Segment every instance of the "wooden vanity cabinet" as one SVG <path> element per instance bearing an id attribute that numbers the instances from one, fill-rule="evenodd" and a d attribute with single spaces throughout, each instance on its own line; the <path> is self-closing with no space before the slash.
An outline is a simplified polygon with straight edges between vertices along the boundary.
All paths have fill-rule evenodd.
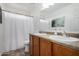
<path id="1" fill-rule="evenodd" d="M 33 47 L 34 51 L 33 49 L 33 55 L 35 56 L 39 56 L 39 51 L 40 47 L 39 44 L 40 40 L 39 42 L 39 37 L 34 37 L 33 40 L 34 38 L 33 43 L 34 46 Z"/>
<path id="2" fill-rule="evenodd" d="M 56 43 L 53 43 L 52 47 L 53 45 L 53 50 L 52 48 L 53 52 L 53 56 L 79 56 L 79 51 L 66 47 Z"/>
<path id="3" fill-rule="evenodd" d="M 33 53 L 33 37 L 34 36 L 30 35 L 29 40 L 29 53 L 32 57 Z"/>
<path id="4" fill-rule="evenodd" d="M 31 57 L 32 56 L 39 56 L 39 47 L 40 49 L 39 44 L 39 37 L 31 35 L 30 36 L 30 47 L 29 48 Z"/>
<path id="5" fill-rule="evenodd" d="M 31 56 L 51 56 L 52 54 L 52 47 L 51 49 L 52 43 L 51 42 L 45 39 L 37 37 L 38 36 L 30 35 L 30 44 L 29 48 L 30 52 L 29 50 Z"/>
<path id="6" fill-rule="evenodd" d="M 51 56 L 52 54 L 52 43 L 49 41 L 45 39 L 41 38 L 40 39 L 40 56 Z"/>
<path id="7" fill-rule="evenodd" d="M 79 50 L 76 50 L 66 46 L 53 42 L 52 42 L 49 40 L 33 35 L 30 35 L 30 50 L 29 48 L 30 52 L 30 55 L 35 56 L 79 56 Z"/>

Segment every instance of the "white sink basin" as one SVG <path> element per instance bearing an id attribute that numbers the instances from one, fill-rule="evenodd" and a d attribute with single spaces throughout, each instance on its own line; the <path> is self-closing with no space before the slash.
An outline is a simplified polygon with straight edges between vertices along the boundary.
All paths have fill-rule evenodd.
<path id="1" fill-rule="evenodd" d="M 64 37 L 56 35 L 53 35 L 49 36 L 49 38 L 58 40 L 59 39 L 64 39 Z"/>
<path id="2" fill-rule="evenodd" d="M 71 37 L 69 37 L 64 40 L 66 41 L 79 41 L 79 39 Z"/>
<path id="3" fill-rule="evenodd" d="M 48 35 L 45 33 L 35 33 L 35 35 Z"/>
<path id="4" fill-rule="evenodd" d="M 56 35 L 49 35 L 45 33 L 34 33 L 34 35 L 36 35 L 46 37 L 52 40 L 63 42 L 72 42 L 79 41 L 79 39 L 77 38 L 71 37 L 67 37 Z"/>
<path id="5" fill-rule="evenodd" d="M 49 36 L 49 38 L 57 41 L 69 42 L 79 41 L 79 39 L 71 37 L 66 37 L 55 35 L 51 35 L 53 36 Z"/>

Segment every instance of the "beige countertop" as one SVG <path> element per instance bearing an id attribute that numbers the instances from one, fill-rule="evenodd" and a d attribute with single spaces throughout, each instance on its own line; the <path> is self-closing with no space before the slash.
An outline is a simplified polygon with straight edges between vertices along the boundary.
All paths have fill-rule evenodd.
<path id="1" fill-rule="evenodd" d="M 34 35 L 44 39 L 43 38 L 52 42 L 59 44 L 66 47 L 72 48 L 72 49 L 79 50 L 79 41 L 61 41 L 61 40 L 58 40 L 56 38 L 49 38 L 49 36 L 51 36 L 51 35 L 47 35 L 47 34 L 31 34 L 31 35 Z M 75 39 L 78 39 L 78 38 L 75 38 Z M 73 37 L 74 38 L 74 37 Z M 56 40 L 55 39 L 56 39 Z"/>

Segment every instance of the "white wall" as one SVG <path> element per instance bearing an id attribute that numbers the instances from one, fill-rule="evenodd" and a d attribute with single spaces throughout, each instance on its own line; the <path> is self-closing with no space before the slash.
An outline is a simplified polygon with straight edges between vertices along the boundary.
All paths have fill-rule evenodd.
<path id="1" fill-rule="evenodd" d="M 3 32 L 4 28 L 3 30 L 3 24 L 4 23 L 0 24 L 0 51 L 3 51 L 4 47 L 3 48 L 4 44 L 4 40 L 3 37 L 4 39 L 3 34 L 4 34 Z M 5 17 L 2 17 L 2 22 L 4 18 Z M 4 15 L 3 13 L 2 16 Z"/>
<path id="2" fill-rule="evenodd" d="M 49 21 L 44 20 L 40 20 L 40 31 L 49 31 L 50 30 L 49 25 L 50 27 Z"/>
<path id="3" fill-rule="evenodd" d="M 2 24 L 0 24 L 0 50 L 4 49 L 2 47 L 2 45 L 3 35 L 2 28 Z"/>
<path id="4" fill-rule="evenodd" d="M 74 4 L 69 5 L 61 9 L 60 9 L 57 11 L 51 14 L 49 18 L 47 19 L 50 20 L 63 16 L 65 16 L 65 30 L 68 32 L 75 32 L 79 33 L 79 6 L 78 8 L 79 4 L 78 3 L 74 3 Z M 51 10 L 51 12 L 52 12 L 52 11 Z"/>
<path id="5" fill-rule="evenodd" d="M 40 22 L 40 14 L 41 6 L 42 5 L 38 4 L 38 9 L 37 7 L 35 11 L 34 9 L 31 13 L 32 16 L 33 14 L 33 21 L 34 29 L 34 33 L 38 33 L 40 30 L 40 26 L 39 28 Z"/>

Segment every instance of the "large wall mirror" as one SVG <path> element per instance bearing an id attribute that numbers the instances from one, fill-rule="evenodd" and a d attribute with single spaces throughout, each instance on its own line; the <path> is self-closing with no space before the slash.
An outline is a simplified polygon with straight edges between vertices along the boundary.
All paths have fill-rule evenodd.
<path id="1" fill-rule="evenodd" d="M 54 27 L 64 27 L 65 20 L 65 16 L 57 18 L 56 18 L 51 21 L 51 25 L 52 29 Z"/>
<path id="2" fill-rule="evenodd" d="M 59 17 L 52 19 L 50 24 L 51 24 L 50 28 L 51 26 L 51 31 L 54 31 L 57 36 L 57 32 L 64 32 L 65 30 L 65 16 L 60 16 L 62 17 Z"/>

